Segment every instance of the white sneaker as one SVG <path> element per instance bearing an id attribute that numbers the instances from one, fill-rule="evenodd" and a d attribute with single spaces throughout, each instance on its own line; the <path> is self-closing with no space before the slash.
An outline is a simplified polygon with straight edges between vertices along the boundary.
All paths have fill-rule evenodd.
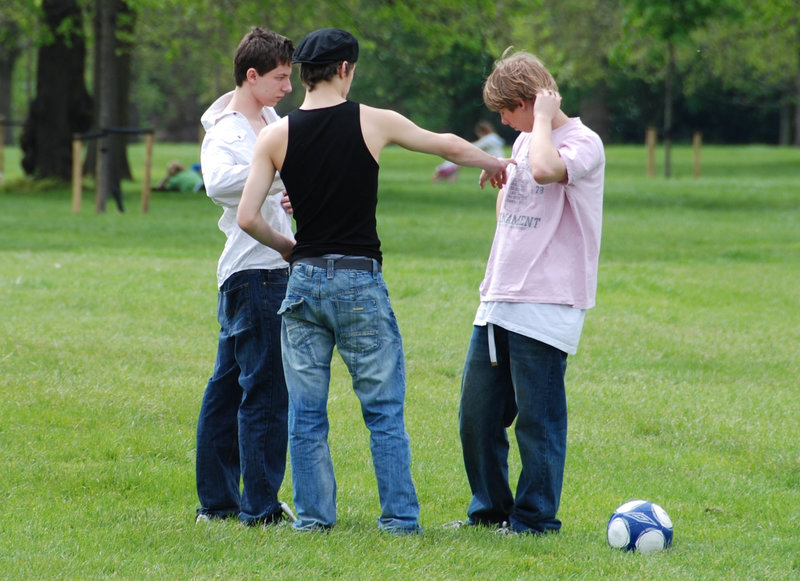
<path id="1" fill-rule="evenodd" d="M 508 521 L 503 521 L 498 527 L 495 533 L 499 535 L 508 536 L 513 536 L 518 534 L 510 525 Z"/>
<path id="2" fill-rule="evenodd" d="M 297 517 L 295 515 L 292 510 L 286 502 L 280 501 L 279 505 L 283 513 L 290 522 L 293 523 L 297 521 Z"/>

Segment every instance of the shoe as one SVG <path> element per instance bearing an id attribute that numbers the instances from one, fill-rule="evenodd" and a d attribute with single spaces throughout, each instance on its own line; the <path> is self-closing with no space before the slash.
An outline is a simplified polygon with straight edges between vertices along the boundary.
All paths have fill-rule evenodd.
<path id="1" fill-rule="evenodd" d="M 386 527 L 378 526 L 379 530 L 388 534 L 400 536 L 415 535 L 423 535 L 423 530 L 418 524 L 412 527 Z"/>
<path id="2" fill-rule="evenodd" d="M 251 526 L 264 526 L 279 525 L 287 521 L 291 523 L 297 522 L 297 518 L 287 503 L 280 501 L 278 510 L 264 517 L 249 521 L 245 521 L 244 524 Z"/>
<path id="3" fill-rule="evenodd" d="M 291 525 L 293 530 L 299 533 L 307 533 L 305 534 L 315 533 L 320 534 L 325 533 L 329 533 L 333 526 L 334 525 L 325 525 L 315 522 L 311 525 L 299 526 L 298 527 L 299 521 L 297 521 Z"/>
<path id="4" fill-rule="evenodd" d="M 219 513 L 209 512 L 204 509 L 197 509 L 195 524 L 207 523 L 226 520 L 232 518 L 236 518 L 239 514 L 236 512 L 231 512 Z"/>
<path id="5" fill-rule="evenodd" d="M 494 534 L 505 536 L 515 536 L 518 534 L 510 525 L 508 521 L 503 521 L 498 527 Z"/>
<path id="6" fill-rule="evenodd" d="M 497 528 L 497 529 L 506 527 L 506 529 L 509 525 L 508 521 L 497 522 L 487 521 L 477 521 L 470 518 L 464 521 L 458 520 L 443 524 L 442 527 L 446 529 L 454 529 L 474 527 Z"/>
<path id="7" fill-rule="evenodd" d="M 282 513 L 289 522 L 293 523 L 297 521 L 297 518 L 289 506 L 286 502 L 280 501 L 279 504 Z"/>

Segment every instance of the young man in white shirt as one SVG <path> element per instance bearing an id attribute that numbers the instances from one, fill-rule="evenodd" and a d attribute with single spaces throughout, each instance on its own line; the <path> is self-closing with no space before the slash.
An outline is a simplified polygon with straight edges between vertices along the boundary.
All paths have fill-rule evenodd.
<path id="1" fill-rule="evenodd" d="M 236 516 L 248 525 L 270 524 L 286 518 L 295 520 L 290 508 L 276 498 L 286 471 L 288 397 L 281 358 L 279 309 L 288 281 L 288 263 L 275 251 L 259 243 L 238 227 L 236 213 L 250 168 L 258 132 L 280 118 L 273 108 L 291 89 L 291 60 L 294 49 L 291 41 L 268 30 L 256 27 L 242 39 L 234 57 L 235 89 L 216 100 L 200 119 L 206 131 L 201 153 L 201 165 L 207 195 L 224 210 L 218 224 L 227 239 L 217 268 L 219 339 L 216 364 L 204 394 L 197 429 L 196 484 L 201 507 L 197 511 L 197 522 Z M 282 195 L 269 196 L 259 211 L 274 229 L 292 238 L 291 219 L 281 206 Z M 284 192 L 284 187 L 277 173 L 271 177 L 270 192 Z"/>

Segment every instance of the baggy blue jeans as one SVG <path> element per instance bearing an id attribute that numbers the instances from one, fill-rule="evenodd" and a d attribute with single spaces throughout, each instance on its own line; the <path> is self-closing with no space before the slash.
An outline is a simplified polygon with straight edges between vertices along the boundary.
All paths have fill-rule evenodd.
<path id="1" fill-rule="evenodd" d="M 472 494 L 468 510 L 469 524 L 496 525 L 506 520 L 516 532 L 541 533 L 560 530 L 561 523 L 556 517 L 561 495 L 567 443 L 567 408 L 564 382 L 567 354 L 542 342 L 493 326 L 498 366 L 492 366 L 489 355 L 488 326 L 475 326 L 469 347 L 462 379 L 462 389 L 459 416 L 459 428 L 466 470 Z M 511 494 L 508 471 L 509 442 L 507 431 L 516 418 L 515 432 L 521 460 L 521 470 L 515 497 Z"/>
<path id="2" fill-rule="evenodd" d="M 401 336 L 378 263 L 373 260 L 373 270 L 335 269 L 331 260 L 326 268 L 300 262 L 292 267 L 286 298 L 283 304 L 282 349 L 289 396 L 289 445 L 295 508 L 299 520 L 292 525 L 299 530 L 327 529 L 335 524 L 337 515 L 336 502 L 337 487 L 328 441 L 329 424 L 327 410 L 332 352 L 335 345 L 351 374 L 353 388 L 360 401 L 363 419 L 370 433 L 370 447 L 378 488 L 381 511 L 377 527 L 389 532 L 402 534 L 418 531 L 419 505 L 410 470 L 410 443 L 404 425 L 405 363 Z"/>
<path id="3" fill-rule="evenodd" d="M 199 511 L 215 519 L 238 515 L 243 522 L 250 524 L 267 520 L 281 512 L 277 495 L 285 474 L 288 431 L 288 399 L 280 351 L 280 317 L 277 313 L 284 296 L 288 279 L 288 269 L 273 270 L 248 270 L 233 274 L 223 283 L 218 296 L 219 341 L 215 368 L 204 393 L 197 429 L 196 484 L 201 507 Z"/>

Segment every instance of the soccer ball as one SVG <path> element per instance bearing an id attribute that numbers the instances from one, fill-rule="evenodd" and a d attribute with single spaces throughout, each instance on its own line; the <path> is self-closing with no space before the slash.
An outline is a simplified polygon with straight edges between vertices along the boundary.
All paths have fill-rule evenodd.
<path id="1" fill-rule="evenodd" d="M 607 540 L 612 547 L 632 551 L 637 550 L 642 553 L 648 554 L 666 549 L 671 545 L 673 537 L 673 525 L 671 519 L 663 508 L 657 504 L 643 500 L 632 500 L 619 506 L 610 517 L 607 527 Z"/>

